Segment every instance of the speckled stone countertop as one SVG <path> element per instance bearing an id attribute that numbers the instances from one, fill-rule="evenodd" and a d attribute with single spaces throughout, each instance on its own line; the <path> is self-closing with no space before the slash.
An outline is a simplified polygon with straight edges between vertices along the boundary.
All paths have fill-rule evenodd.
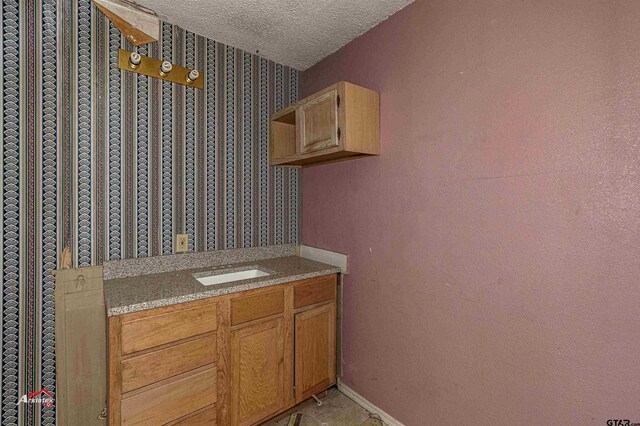
<path id="1" fill-rule="evenodd" d="M 340 272 L 340 268 L 295 256 L 288 256 L 248 261 L 240 263 L 195 268 L 176 271 L 109 279 L 104 281 L 105 302 L 108 316 L 120 315 L 137 311 L 207 298 L 309 278 Z M 210 286 L 206 286 L 197 281 L 197 277 L 247 270 L 258 269 L 271 274 L 266 276 Z"/>
<path id="2" fill-rule="evenodd" d="M 103 280 L 136 276 L 182 270 L 234 264 L 242 262 L 247 262 L 270 258 L 286 257 L 295 255 L 297 246 L 293 244 L 276 245 L 242 248 L 166 255 L 107 261 L 103 265 Z"/>

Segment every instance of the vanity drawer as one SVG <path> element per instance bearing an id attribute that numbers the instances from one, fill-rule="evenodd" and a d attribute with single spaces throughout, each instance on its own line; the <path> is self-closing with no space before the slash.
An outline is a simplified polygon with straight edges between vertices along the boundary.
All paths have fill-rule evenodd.
<path id="1" fill-rule="evenodd" d="M 121 415 L 122 425 L 158 425 L 167 423 L 180 418 L 188 414 L 206 407 L 216 402 L 216 382 L 217 368 L 211 368 L 174 380 L 122 399 L 121 406 Z"/>
<path id="2" fill-rule="evenodd" d="M 217 422 L 217 412 L 216 407 L 217 406 L 213 405 L 200 411 L 195 414 L 186 416 L 171 423 L 166 426 L 200 426 L 204 425 L 209 426 L 216 426 Z"/>
<path id="3" fill-rule="evenodd" d="M 238 298 L 231 300 L 231 326 L 262 318 L 284 312 L 284 289 L 281 288 L 277 290 L 252 296 Z"/>
<path id="4" fill-rule="evenodd" d="M 296 309 L 335 299 L 336 297 L 336 275 L 329 276 L 324 276 L 316 279 L 312 279 L 307 282 L 300 283 L 294 287 L 294 308 Z"/>
<path id="5" fill-rule="evenodd" d="M 142 387 L 216 362 L 216 337 L 214 333 L 171 346 L 166 347 L 131 357 L 122 361 L 122 392 L 125 393 Z"/>
<path id="6" fill-rule="evenodd" d="M 203 303 L 199 301 L 193 306 L 177 305 L 165 308 L 158 308 L 147 312 L 141 311 L 122 319 L 122 354 L 127 354 L 213 331 L 217 329 L 216 304 L 207 301 Z"/>

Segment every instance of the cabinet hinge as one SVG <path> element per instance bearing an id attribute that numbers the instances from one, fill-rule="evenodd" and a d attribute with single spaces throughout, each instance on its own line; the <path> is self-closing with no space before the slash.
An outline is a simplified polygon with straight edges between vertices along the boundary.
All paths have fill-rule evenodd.
<path id="1" fill-rule="evenodd" d="M 339 109 L 340 105 L 340 95 L 337 95 L 337 106 Z"/>
<path id="2" fill-rule="evenodd" d="M 341 137 L 341 130 L 338 126 L 337 133 L 337 138 L 340 139 Z"/>

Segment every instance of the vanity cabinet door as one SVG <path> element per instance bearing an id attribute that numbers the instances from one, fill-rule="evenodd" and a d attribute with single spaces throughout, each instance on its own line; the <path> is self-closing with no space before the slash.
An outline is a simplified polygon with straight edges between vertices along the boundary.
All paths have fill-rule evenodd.
<path id="1" fill-rule="evenodd" d="M 298 114 L 300 137 L 300 153 L 303 154 L 335 147 L 339 145 L 338 124 L 337 90 L 334 89 L 304 103 L 299 107 Z"/>
<path id="2" fill-rule="evenodd" d="M 249 425 L 266 418 L 284 408 L 284 388 L 285 384 L 284 369 L 284 336 L 283 317 L 250 324 L 231 331 L 231 425 Z"/>
<path id="3" fill-rule="evenodd" d="M 300 403 L 314 394 L 325 390 L 336 382 L 336 335 L 336 320 L 335 302 L 324 305 L 295 314 L 295 387 L 296 403 Z"/>

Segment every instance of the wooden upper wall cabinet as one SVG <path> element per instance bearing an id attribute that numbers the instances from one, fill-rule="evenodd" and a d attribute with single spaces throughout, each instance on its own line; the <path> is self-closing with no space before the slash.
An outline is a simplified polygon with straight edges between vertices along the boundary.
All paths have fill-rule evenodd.
<path id="1" fill-rule="evenodd" d="M 379 93 L 347 82 L 338 82 L 276 113 L 271 117 L 270 128 L 270 165 L 293 166 L 308 166 L 346 160 L 366 156 L 379 155 Z"/>
<path id="2" fill-rule="evenodd" d="M 338 137 L 338 123 L 337 90 L 331 90 L 301 105 L 296 112 L 296 123 L 298 123 L 298 136 L 300 143 L 300 153 L 305 154 L 320 150 L 324 150 L 339 146 Z"/>

